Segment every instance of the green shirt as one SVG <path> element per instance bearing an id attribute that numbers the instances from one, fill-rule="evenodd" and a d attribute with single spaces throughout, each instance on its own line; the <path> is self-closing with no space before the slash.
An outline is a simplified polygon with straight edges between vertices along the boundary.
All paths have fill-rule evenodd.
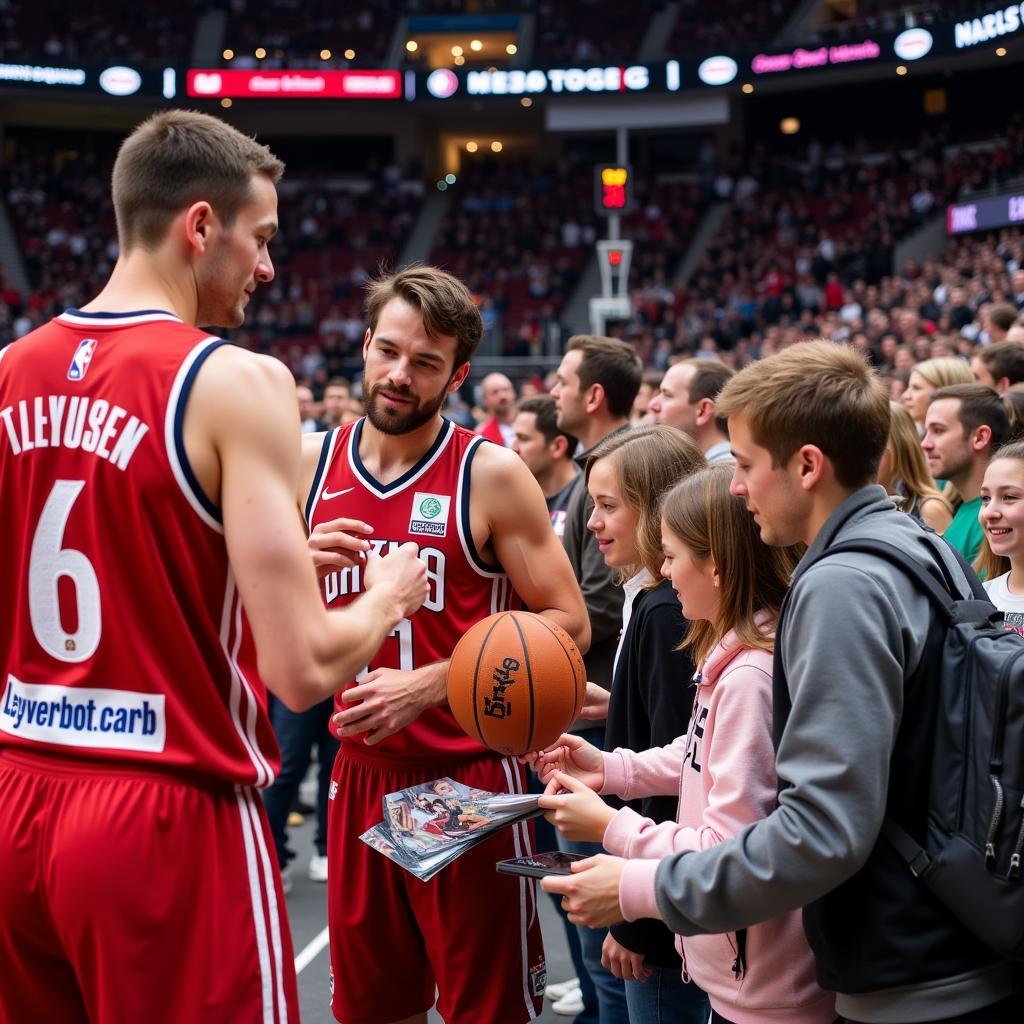
<path id="1" fill-rule="evenodd" d="M 979 521 L 979 513 L 981 509 L 981 496 L 970 501 L 962 503 L 958 509 L 950 525 L 943 535 L 944 539 L 960 551 L 968 562 L 973 562 L 978 553 L 983 537 L 983 530 Z"/>

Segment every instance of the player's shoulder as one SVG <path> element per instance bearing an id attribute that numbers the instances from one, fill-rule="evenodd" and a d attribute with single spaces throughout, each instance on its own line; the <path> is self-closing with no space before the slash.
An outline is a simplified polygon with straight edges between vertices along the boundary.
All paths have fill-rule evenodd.
<path id="1" fill-rule="evenodd" d="M 510 449 L 461 427 L 455 428 L 473 441 L 477 442 L 473 452 L 473 468 L 474 476 L 482 475 L 489 479 L 499 480 L 506 477 L 511 479 L 520 477 L 523 472 L 528 472 L 521 458 Z"/>
<path id="2" fill-rule="evenodd" d="M 231 344 L 222 344 L 206 359 L 200 379 L 205 375 L 209 381 L 225 384 L 225 393 L 236 395 L 245 400 L 258 400 L 261 393 L 294 388 L 294 377 L 286 365 L 274 357 L 251 352 Z"/>

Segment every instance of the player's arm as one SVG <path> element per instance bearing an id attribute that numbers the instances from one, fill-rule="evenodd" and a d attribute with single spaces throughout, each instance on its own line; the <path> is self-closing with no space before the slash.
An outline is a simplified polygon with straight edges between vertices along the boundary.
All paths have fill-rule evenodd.
<path id="1" fill-rule="evenodd" d="M 494 553 L 527 606 L 552 620 L 569 632 L 583 652 L 589 644 L 589 627 L 585 605 L 563 548 L 554 533 L 540 487 L 519 458 L 507 450 L 490 444 L 481 446 L 474 457 L 471 519 L 480 525 L 480 539 L 490 536 Z M 364 742 L 371 746 L 409 724 L 426 709 L 447 702 L 447 659 L 406 672 L 384 667 L 373 671 L 341 695 L 347 707 L 332 718 L 342 738 L 352 738 L 365 733 Z"/>
<path id="2" fill-rule="evenodd" d="M 320 523 L 309 533 L 308 549 L 319 578 L 331 572 L 347 568 L 362 562 L 370 546 L 368 538 L 373 533 L 373 526 L 360 520 L 347 517 L 340 517 Z M 296 498 L 303 529 L 308 532 L 306 509 L 328 433 L 324 432 L 302 434 L 298 491 Z"/>
<path id="3" fill-rule="evenodd" d="M 553 530 L 542 491 L 522 460 L 506 449 L 491 445 L 482 445 L 473 461 L 473 495 L 475 519 L 477 508 L 486 519 L 494 556 L 507 574 L 514 588 L 529 609 L 551 619 L 571 635 L 583 654 L 587 651 L 590 641 L 590 627 L 585 603 L 566 553 Z"/>
<path id="4" fill-rule="evenodd" d="M 425 569 L 411 544 L 383 559 L 373 558 L 366 571 L 367 592 L 345 610 L 325 611 L 295 509 L 301 460 L 293 378 L 283 364 L 224 346 L 210 357 L 197 377 L 187 415 L 186 442 L 189 452 L 211 448 L 219 470 L 219 495 L 227 549 L 242 600 L 254 632 L 261 675 L 268 687 L 295 711 L 325 699 L 362 668 L 401 619 L 419 607 L 427 592 Z"/>

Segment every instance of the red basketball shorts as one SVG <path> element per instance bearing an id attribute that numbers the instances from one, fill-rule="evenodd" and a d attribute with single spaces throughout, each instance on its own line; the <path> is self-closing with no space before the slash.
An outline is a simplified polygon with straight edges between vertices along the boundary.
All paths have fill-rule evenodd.
<path id="1" fill-rule="evenodd" d="M 7 751 L 0 753 L 0 1016 L 0 1024 L 35 1022 L 110 1024 L 298 1024 L 294 960 L 276 859 L 259 798 L 250 788 L 195 784 L 144 770 L 108 768 L 53 757 Z"/>
<path id="2" fill-rule="evenodd" d="M 427 1011 L 433 1004 L 438 989 L 437 1010 L 447 1024 L 524 1024 L 540 1014 L 546 974 L 534 881 L 496 873 L 496 861 L 533 852 L 532 828 L 526 822 L 500 831 L 443 869 L 430 882 L 423 882 L 359 840 L 358 836 L 383 819 L 383 795 L 445 775 L 473 787 L 498 792 L 525 792 L 525 769 L 512 758 L 500 759 L 497 755 L 404 768 L 380 766 L 344 744 L 335 762 L 328 819 L 330 864 L 328 886 L 334 1016 L 344 1024 L 385 1024 Z"/>

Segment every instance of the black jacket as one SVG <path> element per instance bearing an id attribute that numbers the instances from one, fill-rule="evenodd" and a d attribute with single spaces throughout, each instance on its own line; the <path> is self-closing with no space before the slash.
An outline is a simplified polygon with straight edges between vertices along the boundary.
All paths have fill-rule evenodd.
<path id="1" fill-rule="evenodd" d="M 687 731 L 694 695 L 694 665 L 688 653 L 675 650 L 687 631 L 677 596 L 666 579 L 658 587 L 637 593 L 613 679 L 604 747 L 610 751 L 618 747 L 639 751 L 668 744 Z M 620 944 L 634 952 L 643 953 L 651 967 L 680 967 L 680 960 L 676 952 L 674 934 L 661 922 L 651 918 L 610 927 L 611 934 Z M 678 805 L 677 794 L 628 801 L 629 807 L 657 822 L 676 820 Z M 609 802 L 621 807 L 623 802 L 611 798 Z"/>

